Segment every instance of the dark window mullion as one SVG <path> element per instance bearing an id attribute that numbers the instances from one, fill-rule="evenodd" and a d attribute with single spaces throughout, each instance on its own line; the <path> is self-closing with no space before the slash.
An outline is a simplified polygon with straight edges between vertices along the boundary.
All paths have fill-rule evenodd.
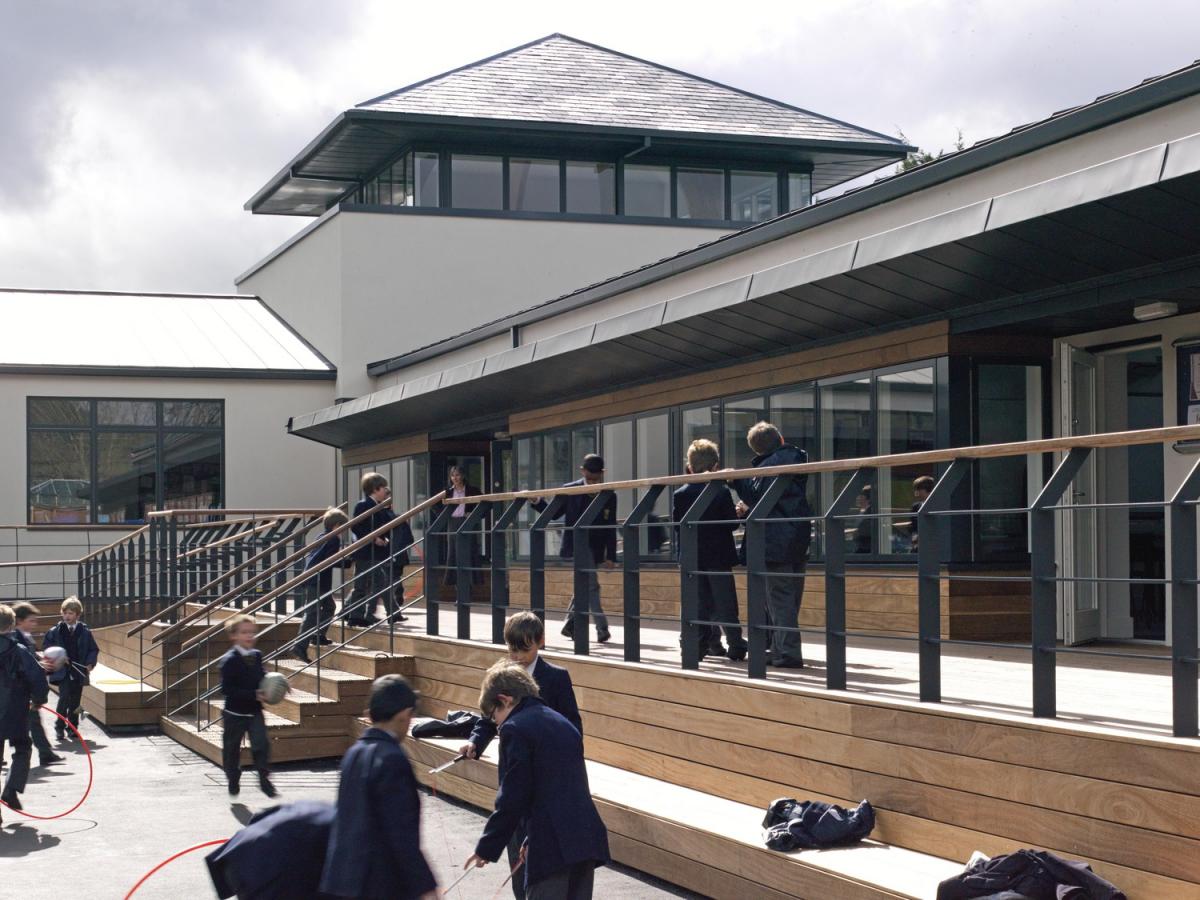
<path id="1" fill-rule="evenodd" d="M 673 165 L 669 167 L 670 177 L 669 176 L 670 193 L 670 218 L 674 219 L 678 218 L 677 177 L 677 167 Z"/>
<path id="2" fill-rule="evenodd" d="M 727 168 L 723 170 L 724 194 L 724 219 L 727 221 L 732 221 L 731 174 L 731 170 Z"/>
<path id="3" fill-rule="evenodd" d="M 504 156 L 502 159 L 502 209 L 506 210 L 510 210 L 510 187 L 509 183 L 510 173 L 510 157 Z"/>
<path id="4" fill-rule="evenodd" d="M 564 159 L 559 159 L 559 212 L 564 214 L 567 210 L 567 189 L 566 185 L 567 175 L 567 161 Z"/>

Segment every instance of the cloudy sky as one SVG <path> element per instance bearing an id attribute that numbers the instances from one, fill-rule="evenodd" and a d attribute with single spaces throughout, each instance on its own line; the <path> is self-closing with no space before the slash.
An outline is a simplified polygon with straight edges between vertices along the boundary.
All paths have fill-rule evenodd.
<path id="1" fill-rule="evenodd" d="M 969 143 L 1189 63 L 1200 55 L 1200 19 L 1194 0 L 815 0 L 724 3 L 627 2 L 419 3 L 390 0 L 0 0 L 0 286 L 177 291 L 230 291 L 234 277 L 308 221 L 248 214 L 241 205 L 341 110 L 387 91 L 557 30 L 887 133 L 902 129 L 911 141 L 928 148 L 948 147 L 961 127 Z"/>

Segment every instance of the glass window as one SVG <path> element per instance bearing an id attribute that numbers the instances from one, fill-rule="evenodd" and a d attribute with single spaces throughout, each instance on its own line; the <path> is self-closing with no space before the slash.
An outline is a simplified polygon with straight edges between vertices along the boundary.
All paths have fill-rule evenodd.
<path id="1" fill-rule="evenodd" d="M 566 161 L 566 212 L 573 213 L 611 215 L 615 214 L 615 166 L 608 163 L 600 163 L 573 161 Z"/>
<path id="2" fill-rule="evenodd" d="M 766 405 L 765 398 L 760 396 L 725 401 L 723 408 L 724 414 L 724 438 L 721 444 L 721 453 L 725 466 L 738 469 L 751 467 L 755 455 L 747 444 L 747 433 L 754 424 L 766 418 Z"/>
<path id="3" fill-rule="evenodd" d="M 720 426 L 720 407 L 716 404 L 706 404 L 701 406 L 686 408 L 680 411 L 680 421 L 681 431 L 679 448 L 681 456 L 685 456 L 688 446 L 694 441 L 700 439 L 712 440 L 719 445 L 721 441 Z M 686 460 L 681 458 L 679 472 L 683 472 L 683 468 L 686 464 Z"/>
<path id="4" fill-rule="evenodd" d="M 59 431 L 32 431 L 29 436 L 29 507 L 28 520 L 30 524 L 81 524 L 91 522 L 91 433 L 87 431 Z"/>
<path id="5" fill-rule="evenodd" d="M 452 204 L 455 208 L 499 210 L 503 208 L 503 160 L 499 157 L 479 156 L 455 154 L 451 157 Z"/>
<path id="6" fill-rule="evenodd" d="M 625 165 L 624 170 L 624 214 L 629 216 L 670 217 L 671 211 L 670 168 L 663 166 Z"/>
<path id="7" fill-rule="evenodd" d="M 854 458 L 871 455 L 871 393 L 869 375 L 857 379 L 820 386 L 820 434 L 821 452 L 818 458 L 823 460 Z M 876 545 L 872 520 L 851 518 L 843 522 L 847 553 L 873 553 Z M 821 482 L 822 495 L 831 502 L 850 479 L 851 472 L 824 473 Z M 857 509 L 867 514 L 874 513 L 874 485 L 870 485 L 856 500 Z"/>
<path id="8" fill-rule="evenodd" d="M 571 457 L 573 465 L 578 468 L 584 457 L 588 454 L 597 452 L 597 433 L 595 425 L 588 425 L 584 426 L 578 426 L 572 429 L 572 452 Z"/>
<path id="9" fill-rule="evenodd" d="M 561 430 L 548 433 L 543 436 L 544 465 L 543 472 L 543 483 L 548 486 L 555 486 L 564 484 L 574 480 L 578 477 L 575 473 L 579 463 L 572 456 L 572 438 L 570 430 Z"/>
<path id="10" fill-rule="evenodd" d="M 635 477 L 639 479 L 671 474 L 669 415 L 664 413 L 639 417 L 636 423 L 636 456 Z M 671 490 L 663 489 L 647 519 L 647 526 L 639 530 L 640 553 L 651 556 L 670 555 L 672 547 L 670 520 L 671 512 L 670 502 Z M 636 490 L 629 506 L 621 506 L 618 500 L 618 519 L 627 516 L 636 502 L 640 501 L 644 491 Z"/>
<path id="11" fill-rule="evenodd" d="M 731 219 L 738 221 L 759 222 L 776 216 L 778 211 L 777 197 L 779 189 L 776 174 L 769 172 L 752 172 L 732 171 L 730 178 L 731 206 Z"/>
<path id="12" fill-rule="evenodd" d="M 906 371 L 878 375 L 876 391 L 878 434 L 877 455 L 885 455 L 933 450 L 935 445 L 934 376 L 932 366 Z M 889 518 L 879 520 L 877 534 L 883 538 L 878 545 L 878 552 L 886 554 L 916 552 L 915 511 L 919 504 L 914 493 L 916 479 L 937 476 L 930 466 L 905 466 L 879 469 L 877 475 L 874 500 L 877 513 L 891 514 Z"/>
<path id="13" fill-rule="evenodd" d="M 201 509 L 218 508 L 222 490 L 222 438 L 218 435 L 194 432 L 170 432 L 163 435 L 163 509 Z"/>
<path id="14" fill-rule="evenodd" d="M 810 461 L 819 459 L 819 449 L 817 445 L 816 396 L 815 386 L 799 387 L 772 395 L 769 399 L 769 420 L 779 428 L 785 442 L 795 445 L 806 452 Z M 809 477 L 807 483 L 810 506 L 814 511 L 820 509 L 820 478 Z M 819 556 L 823 551 L 819 544 L 814 546 L 812 552 Z M 814 535 L 819 537 L 819 526 Z"/>
<path id="15" fill-rule="evenodd" d="M 712 220 L 722 220 L 726 219 L 725 206 L 724 171 L 720 170 L 677 168 L 677 214 L 679 218 L 690 218 Z"/>
<path id="16" fill-rule="evenodd" d="M 223 424 L 223 414 L 222 403 L 218 401 L 163 401 L 163 426 L 190 428 L 194 427 L 211 428 L 220 428 Z"/>
<path id="17" fill-rule="evenodd" d="M 440 166 L 438 153 L 418 152 L 412 155 L 411 183 L 413 195 L 411 204 L 420 207 L 437 207 L 440 203 Z"/>
<path id="18" fill-rule="evenodd" d="M 96 434 L 96 521 L 101 524 L 143 521 L 147 513 L 156 509 L 157 487 L 157 435 L 152 432 L 104 432 Z"/>
<path id="19" fill-rule="evenodd" d="M 509 160 L 509 208 L 513 210 L 542 211 L 558 212 L 560 208 L 560 199 L 559 162 L 555 160 L 514 158 Z"/>
<path id="20" fill-rule="evenodd" d="M 812 201 L 811 173 L 788 173 L 788 205 L 789 211 L 801 208 L 810 205 Z"/>
<path id="21" fill-rule="evenodd" d="M 155 427 L 156 423 L 156 402 L 150 401 L 101 400 L 97 402 L 97 425 L 122 425 Z"/>
<path id="22" fill-rule="evenodd" d="M 1006 364 L 982 364 L 977 367 L 976 389 L 977 429 L 976 442 L 980 444 L 1016 442 L 1042 438 L 1041 367 Z M 1041 456 L 1036 454 L 1028 457 L 1013 457 L 979 460 L 975 466 L 978 489 L 977 509 L 1025 508 L 1041 484 Z M 977 558 L 981 560 L 1022 559 L 1028 552 L 1027 514 L 1021 513 L 1013 515 L 975 516 Z"/>
<path id="23" fill-rule="evenodd" d="M 28 398 L 28 424 L 33 425 L 58 426 L 89 426 L 91 401 L 85 400 L 78 400 L 63 398 Z"/>
<path id="24" fill-rule="evenodd" d="M 631 418 L 604 423 L 602 433 L 602 453 L 606 466 L 605 479 L 610 482 L 631 480 L 635 477 L 634 438 L 634 423 Z M 616 492 L 618 508 L 618 519 L 627 515 L 633 504 L 633 491 L 626 490 Z"/>

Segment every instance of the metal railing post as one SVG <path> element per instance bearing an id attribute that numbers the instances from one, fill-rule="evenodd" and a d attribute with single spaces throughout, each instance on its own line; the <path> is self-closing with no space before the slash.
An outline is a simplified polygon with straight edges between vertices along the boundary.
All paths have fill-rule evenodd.
<path id="1" fill-rule="evenodd" d="M 168 522 L 166 564 L 167 562 L 167 590 L 165 596 L 171 601 L 177 599 L 179 595 L 179 565 L 178 561 L 179 545 L 179 523 L 176 516 L 169 516 Z"/>
<path id="2" fill-rule="evenodd" d="M 525 499 L 518 498 L 510 502 L 495 522 L 491 530 L 490 586 L 491 608 L 491 643 L 504 644 L 503 631 L 510 599 L 510 590 L 508 576 L 507 537 L 508 530 L 513 526 L 526 503 Z"/>
<path id="3" fill-rule="evenodd" d="M 700 569 L 699 548 L 699 527 L 698 523 L 723 488 L 724 483 L 713 481 L 706 484 L 679 523 L 680 571 L 680 640 L 682 669 L 698 670 L 701 657 L 699 640 L 700 628 L 695 622 L 699 617 L 699 584 L 700 576 L 695 573 Z"/>
<path id="4" fill-rule="evenodd" d="M 591 531 L 589 527 L 594 525 L 614 493 L 608 490 L 601 490 L 594 495 L 588 505 L 572 527 L 573 588 L 574 610 L 572 618 L 574 651 L 575 655 L 588 655 L 590 650 L 589 636 L 592 611 L 590 601 L 589 581 L 594 579 L 597 585 L 598 604 L 602 603 L 599 596 L 599 561 L 595 560 L 591 551 Z"/>
<path id="5" fill-rule="evenodd" d="M 826 687 L 832 690 L 845 690 L 847 682 L 846 669 L 846 555 L 844 518 L 851 512 L 857 497 L 876 472 L 873 468 L 860 468 L 853 472 L 849 481 L 831 503 L 823 517 L 824 533 L 825 624 L 826 636 Z"/>
<path id="6" fill-rule="evenodd" d="M 439 609 L 442 564 L 440 559 L 441 551 L 441 544 L 437 537 L 446 533 L 452 508 L 443 505 L 432 519 L 425 533 L 424 574 L 424 589 L 426 604 L 426 633 L 430 635 L 439 635 Z"/>
<path id="7" fill-rule="evenodd" d="M 791 476 L 779 476 L 774 478 L 745 518 L 745 537 L 747 580 L 748 664 L 748 678 L 766 678 L 768 634 L 766 629 L 769 623 L 768 608 L 768 576 L 765 550 L 766 526 L 764 519 L 791 483 Z"/>
<path id="8" fill-rule="evenodd" d="M 465 516 L 458 520 L 460 524 L 451 537 L 455 542 L 456 568 L 456 588 L 457 638 L 469 640 L 471 636 L 471 597 L 475 574 L 473 565 L 474 555 L 471 551 L 475 532 L 493 505 L 489 502 L 480 502 L 467 512 Z"/>
<path id="9" fill-rule="evenodd" d="M 942 475 L 918 511 L 918 629 L 919 697 L 922 702 L 941 702 L 941 561 L 944 555 L 945 517 L 931 515 L 950 508 L 952 494 L 969 470 L 971 463 L 965 459 L 955 459 Z"/>
<path id="10" fill-rule="evenodd" d="M 544 621 L 546 617 L 545 584 L 545 529 L 560 513 L 565 501 L 561 496 L 554 496 L 539 513 L 530 527 L 530 610 Z"/>
<path id="11" fill-rule="evenodd" d="M 640 591 L 640 526 L 647 520 L 664 488 L 663 484 L 650 486 L 622 524 L 622 537 L 624 660 L 634 662 L 640 662 L 640 630 L 641 614 Z"/>
<path id="12" fill-rule="evenodd" d="M 1200 637 L 1197 614 L 1197 520 L 1198 508 L 1194 503 L 1200 496 L 1200 460 L 1193 467 L 1170 501 L 1169 512 L 1171 601 L 1172 688 L 1173 732 L 1176 737 L 1198 737 L 1198 666 L 1197 653 Z"/>
<path id="13" fill-rule="evenodd" d="M 1056 540 L 1055 510 L 1047 508 L 1058 504 L 1074 478 L 1090 456 L 1090 448 L 1077 447 L 1070 450 L 1030 507 L 1031 583 L 1031 604 L 1033 716 L 1052 718 L 1056 716 L 1056 661 L 1057 619 Z"/>

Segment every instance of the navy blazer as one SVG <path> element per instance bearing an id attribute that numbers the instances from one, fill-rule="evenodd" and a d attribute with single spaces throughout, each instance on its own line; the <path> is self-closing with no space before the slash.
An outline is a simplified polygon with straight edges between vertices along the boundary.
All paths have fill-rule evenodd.
<path id="1" fill-rule="evenodd" d="M 29 713 L 31 702 L 40 706 L 46 702 L 49 689 L 45 673 L 38 663 L 34 654 L 15 633 L 0 634 L 0 740 L 18 741 L 29 738 Z"/>
<path id="2" fill-rule="evenodd" d="M 308 554 L 304 566 L 304 572 L 315 568 L 321 563 L 335 555 L 341 548 L 341 540 L 339 535 L 329 535 L 314 549 Z M 336 565 L 327 567 L 303 584 L 314 586 L 320 596 L 330 593 L 332 589 L 332 576 Z M 349 564 L 349 559 L 339 564 L 344 567 Z"/>
<path id="3" fill-rule="evenodd" d="M 569 672 L 564 668 L 551 664 L 539 654 L 534 668 L 533 677 L 538 686 L 541 698 L 547 706 L 567 719 L 582 736 L 582 723 Z M 473 729 L 469 739 L 476 747 L 477 755 L 482 756 L 485 750 L 497 733 L 496 725 L 489 719 L 480 717 Z"/>
<path id="4" fill-rule="evenodd" d="M 225 698 L 225 709 L 232 713 L 244 715 L 251 715 L 262 710 L 262 704 L 257 698 L 256 693 L 266 673 L 263 665 L 261 651 L 255 650 L 245 657 L 233 646 L 221 659 L 220 664 L 221 680 L 220 689 Z"/>
<path id="5" fill-rule="evenodd" d="M 812 528 L 812 521 L 769 522 L 770 517 L 794 519 L 813 515 L 807 499 L 807 475 L 792 476 L 791 481 L 768 515 L 765 527 L 765 558 L 767 563 L 793 564 L 805 561 L 810 547 Z M 768 454 L 756 456 L 752 464 L 754 468 L 807 463 L 808 457 L 805 451 L 793 445 L 785 444 Z M 774 478 L 757 478 L 738 480 L 734 484 L 741 500 L 752 508 L 774 482 Z M 745 553 L 744 541 L 741 553 Z"/>
<path id="6" fill-rule="evenodd" d="M 701 521 L 716 520 L 724 524 L 698 525 L 698 558 L 701 569 L 709 570 L 727 570 L 738 564 L 738 554 L 733 535 L 738 527 L 735 505 L 728 487 L 724 487 L 717 495 L 701 517 Z M 705 483 L 688 483 L 674 492 L 673 499 L 673 518 L 676 523 L 680 522 L 704 489 Z"/>
<path id="7" fill-rule="evenodd" d="M 342 759 L 337 808 L 320 886 L 322 893 L 337 897 L 402 899 L 418 897 L 436 888 L 436 881 L 420 849 L 420 801 L 411 765 L 398 740 L 383 729 L 369 727 Z"/>
<path id="8" fill-rule="evenodd" d="M 206 857 L 209 873 L 219 898 L 236 896 L 242 900 L 317 900 L 329 836 L 335 816 L 335 806 L 325 802 L 300 801 L 289 804 L 271 807 L 255 814 L 248 823 L 223 845 Z"/>
<path id="9" fill-rule="evenodd" d="M 87 669 L 96 664 L 99 654 L 99 648 L 87 625 L 80 621 L 75 625 L 73 648 L 69 628 L 65 621 L 61 621 L 45 633 L 43 640 L 43 651 L 50 646 L 61 646 L 67 649 L 70 664 L 57 672 L 50 675 L 51 683 L 61 682 L 69 676 L 73 679 L 87 684 L 89 680 Z"/>
<path id="10" fill-rule="evenodd" d="M 536 697 L 526 697 L 518 704 L 499 729 L 500 744 L 499 787 L 493 811 L 474 852 L 485 860 L 497 862 L 519 824 L 527 824 L 526 885 L 531 885 L 570 866 L 589 861 L 601 866 L 609 861 L 607 831 L 592 801 L 583 752 L 582 737 L 574 726 Z"/>
<path id="11" fill-rule="evenodd" d="M 556 518 L 562 518 L 564 522 L 560 555 L 563 559 L 573 559 L 574 537 L 573 527 L 594 499 L 596 494 L 571 494 L 563 497 L 563 504 Z M 598 564 L 606 560 L 617 561 L 617 529 L 610 528 L 588 530 L 587 535 L 594 563 Z M 601 514 L 594 524 L 609 526 L 617 524 L 617 505 L 615 493 L 610 493 Z M 566 487 L 582 486 L 586 482 L 581 478 L 561 486 Z M 548 505 L 544 500 L 531 505 L 540 512 Z"/>

